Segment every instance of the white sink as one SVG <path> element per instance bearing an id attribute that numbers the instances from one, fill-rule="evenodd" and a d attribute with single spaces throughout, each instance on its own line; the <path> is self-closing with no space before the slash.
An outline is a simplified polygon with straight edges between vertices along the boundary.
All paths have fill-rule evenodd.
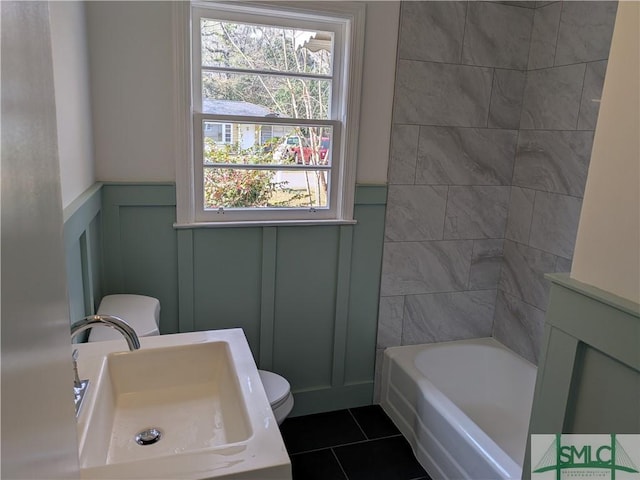
<path id="1" fill-rule="evenodd" d="M 260 381 L 257 370 L 242 330 L 234 329 L 142 338 L 140 351 L 128 352 L 124 340 L 79 345 L 79 369 L 81 378 L 90 378 L 90 387 L 78 420 L 81 475 L 86 478 L 219 478 L 291 479 L 290 464 L 275 420 Z M 136 442 L 136 434 L 153 427 L 162 435 L 155 444 L 141 445 Z"/>

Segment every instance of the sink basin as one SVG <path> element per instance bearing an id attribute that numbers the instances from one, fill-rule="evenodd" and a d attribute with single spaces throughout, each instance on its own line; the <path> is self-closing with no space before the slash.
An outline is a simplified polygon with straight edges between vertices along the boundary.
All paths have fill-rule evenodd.
<path id="1" fill-rule="evenodd" d="M 97 342 L 81 346 L 79 366 L 81 376 L 90 375 L 89 404 L 83 406 L 79 419 L 79 456 L 82 476 L 89 478 L 233 478 L 291 478 L 289 460 L 242 331 L 238 329 L 142 338 L 140 351 L 122 351 L 124 341 Z M 153 428 L 160 434 L 159 439 L 146 437 L 138 443 L 136 435 Z M 234 476 L 239 472 L 250 472 L 240 477 Z"/>
<path id="2" fill-rule="evenodd" d="M 98 382 L 100 415 L 93 415 L 87 427 L 89 432 L 80 453 L 82 466 L 95 466 L 163 456 L 240 442 L 249 438 L 251 434 L 247 413 L 231 360 L 228 344 L 223 341 L 202 344 L 169 347 L 108 354 Z M 135 439 L 137 434 L 152 427 L 160 431 L 162 435 L 157 443 L 139 446 Z"/>

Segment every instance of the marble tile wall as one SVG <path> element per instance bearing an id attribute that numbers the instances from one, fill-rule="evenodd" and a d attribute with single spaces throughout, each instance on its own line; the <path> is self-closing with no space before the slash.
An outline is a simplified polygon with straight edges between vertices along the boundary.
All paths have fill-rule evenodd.
<path id="1" fill-rule="evenodd" d="M 402 3 L 389 172 L 389 183 L 378 334 L 378 361 L 384 348 L 392 346 L 491 336 L 502 263 L 526 74 L 530 36 L 536 10 L 516 5 L 524 2 L 499 3 L 455 1 L 407 2 Z"/>
<path id="2" fill-rule="evenodd" d="M 377 357 L 379 365 L 383 349 L 389 346 L 435 342 L 493 335 L 525 357 L 536 362 L 549 289 L 543 274 L 568 269 L 570 265 L 610 41 L 617 4 L 609 1 L 547 2 L 408 1 L 402 2 L 389 171 L 389 188 L 380 301 Z"/>
<path id="3" fill-rule="evenodd" d="M 549 282 L 543 278 L 545 273 L 570 271 L 579 218 L 587 175 L 598 111 L 617 6 L 616 1 L 567 1 L 541 3 L 535 8 L 520 121 L 503 255 L 503 266 L 499 284 L 493 328 L 493 336 L 536 364 L 540 351 L 544 317 L 549 298 Z"/>

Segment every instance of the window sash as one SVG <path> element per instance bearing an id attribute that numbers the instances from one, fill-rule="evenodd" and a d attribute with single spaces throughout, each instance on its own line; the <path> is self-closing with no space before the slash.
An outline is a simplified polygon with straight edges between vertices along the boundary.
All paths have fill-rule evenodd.
<path id="1" fill-rule="evenodd" d="M 341 122 L 330 120 L 313 120 L 288 118 L 218 115 L 211 114 L 195 113 L 193 117 L 194 147 L 194 158 L 196 167 L 194 171 L 194 186 L 196 203 L 195 221 L 233 222 L 240 221 L 254 221 L 264 217 L 267 221 L 288 220 L 326 220 L 338 218 L 340 194 L 342 188 L 340 174 L 341 170 L 333 161 L 342 149 L 342 139 Z M 326 165 L 232 164 L 225 163 L 204 165 L 203 150 L 202 146 L 204 141 L 203 126 L 204 121 L 214 121 L 218 123 L 258 123 L 262 125 L 294 125 L 325 126 L 332 127 L 331 151 L 332 165 Z M 244 209 L 234 208 L 230 209 L 204 210 L 204 173 L 206 168 L 225 168 L 241 170 L 306 171 L 328 171 L 328 183 L 329 187 L 328 208 L 284 207 L 251 207 Z"/>
<path id="2" fill-rule="evenodd" d="M 298 2 L 285 5 L 264 7 L 255 4 L 194 2 L 190 3 L 174 4 L 174 37 L 177 47 L 174 51 L 174 64 L 185 69 L 176 68 L 175 78 L 178 89 L 176 126 L 179 132 L 176 141 L 178 215 L 176 228 L 203 225 L 276 224 L 291 221 L 312 224 L 316 221 L 352 223 L 358 136 L 357 130 L 363 59 L 365 9 L 363 5 L 343 5 L 338 2 L 319 5 L 309 8 L 303 3 Z M 331 102 L 331 122 L 339 122 L 333 125 L 331 185 L 331 210 L 303 216 L 298 208 L 290 214 L 279 211 L 266 213 L 257 209 L 235 215 L 237 221 L 219 222 L 220 218 L 214 218 L 203 208 L 202 181 L 202 147 L 195 148 L 196 144 L 202 145 L 202 129 L 194 128 L 195 118 L 202 106 L 200 43 L 200 27 L 191 29 L 189 25 L 200 24 L 200 17 L 245 23 L 260 23 L 260 17 L 266 19 L 266 23 L 286 27 L 332 32 L 334 36 L 332 97 Z M 209 113 L 211 120 L 258 123 L 255 117 L 218 117 Z M 259 117 L 262 125 L 284 123 L 293 119 L 268 118 Z M 293 123 L 301 125 L 307 123 L 305 119 L 296 119 Z M 311 120 L 309 124 L 322 124 L 320 120 Z M 188 158 L 189 168 L 183 168 Z"/>
<path id="3" fill-rule="evenodd" d="M 204 66 L 204 65 L 199 68 L 203 72 L 228 73 L 247 74 L 278 76 L 292 78 L 297 78 L 309 80 L 332 80 L 334 76 L 330 75 L 317 74 L 301 72 L 289 72 L 273 70 L 251 69 L 247 69 L 228 67 L 220 67 Z"/>
<path id="4" fill-rule="evenodd" d="M 212 4 L 208 7 L 198 7 L 204 4 L 193 4 L 192 11 L 192 30 L 191 34 L 192 48 L 192 77 L 193 83 L 192 100 L 195 111 L 202 111 L 202 72 L 210 71 L 246 74 L 257 74 L 316 80 L 331 80 L 331 86 L 330 119 L 336 120 L 344 118 L 345 105 L 343 103 L 344 86 L 335 80 L 343 77 L 344 47 L 347 20 L 333 17 L 324 17 L 320 14 L 309 15 L 286 10 L 280 16 L 277 9 L 252 6 Z M 328 76 L 306 73 L 267 71 L 205 66 L 202 65 L 201 50 L 201 37 L 200 22 L 201 18 L 229 21 L 241 23 L 272 25 L 312 30 L 317 29 L 334 33 L 334 48 L 332 54 L 332 73 Z"/>

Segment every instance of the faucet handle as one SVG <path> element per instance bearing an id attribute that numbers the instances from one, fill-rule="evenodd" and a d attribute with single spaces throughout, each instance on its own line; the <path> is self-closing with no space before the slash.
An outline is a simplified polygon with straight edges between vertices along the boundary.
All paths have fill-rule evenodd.
<path id="1" fill-rule="evenodd" d="M 78 350 L 74 349 L 72 353 L 73 364 L 74 374 L 75 375 L 74 382 L 74 387 L 76 388 L 80 388 L 82 383 L 79 378 L 77 362 L 78 356 Z"/>

